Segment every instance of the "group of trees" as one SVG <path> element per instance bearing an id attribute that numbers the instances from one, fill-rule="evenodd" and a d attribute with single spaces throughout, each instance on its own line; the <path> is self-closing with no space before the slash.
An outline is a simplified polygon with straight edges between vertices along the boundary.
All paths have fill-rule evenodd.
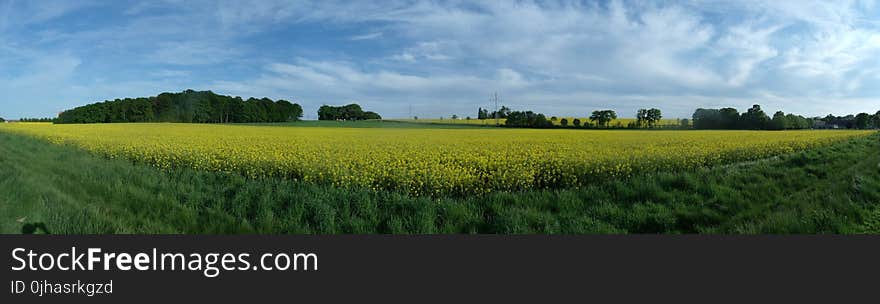
<path id="1" fill-rule="evenodd" d="M 817 118 L 824 127 L 828 128 L 832 127 L 854 129 L 865 129 L 880 128 L 880 110 L 873 115 L 866 113 L 860 113 L 856 115 L 839 116 L 829 115 L 823 118 Z"/>
<path id="2" fill-rule="evenodd" d="M 747 112 L 740 114 L 735 108 L 709 109 L 705 109 L 701 108 L 696 110 L 693 115 L 693 123 L 695 129 L 730 129 L 753 130 L 775 130 L 798 129 L 808 129 L 813 127 L 813 121 L 802 116 L 791 114 L 786 114 L 781 111 L 776 112 L 772 118 L 765 113 L 759 105 L 753 105 Z"/>
<path id="3" fill-rule="evenodd" d="M 636 116 L 636 126 L 640 128 L 646 126 L 650 128 L 655 127 L 657 123 L 661 121 L 662 117 L 662 113 L 660 109 L 652 108 L 650 109 L 638 109 Z"/>
<path id="4" fill-rule="evenodd" d="M 874 128 L 880 129 L 880 111 L 877 111 L 874 115 L 872 115 L 871 120 L 873 124 Z"/>
<path id="5" fill-rule="evenodd" d="M 478 108 L 477 119 L 483 120 L 484 119 L 493 119 L 497 118 L 502 119 L 507 119 L 512 112 L 511 109 L 503 105 L 498 111 L 489 112 L 488 109 Z"/>
<path id="6" fill-rule="evenodd" d="M 821 118 L 807 118 L 803 116 L 792 114 L 787 114 L 781 111 L 775 112 L 771 117 L 764 112 L 760 105 L 754 105 L 745 112 L 741 113 L 735 108 L 708 109 L 700 108 L 695 111 L 691 119 L 681 119 L 677 125 L 664 125 L 665 128 L 724 129 L 753 130 L 782 130 L 820 128 L 880 129 L 880 111 L 874 114 L 863 113 L 838 117 L 831 115 Z M 589 118 L 589 122 L 583 122 L 579 119 L 570 120 L 566 118 L 559 119 L 554 116 L 548 120 L 545 115 L 531 111 L 512 111 L 506 107 L 502 107 L 499 111 L 490 113 L 487 109 L 479 108 L 477 119 L 493 119 L 497 113 L 498 118 L 507 118 L 506 127 L 547 128 L 554 127 L 554 123 L 558 122 L 560 127 L 591 128 L 611 128 L 610 123 L 618 118 L 616 112 L 612 110 L 601 110 L 593 111 Z M 655 128 L 663 120 L 662 111 L 656 108 L 639 109 L 636 114 L 636 121 L 623 126 L 619 122 L 615 128 Z"/>
<path id="7" fill-rule="evenodd" d="M 127 122 L 169 122 L 192 123 L 244 123 L 267 122 L 283 122 L 300 120 L 304 112 L 300 105 L 284 100 L 274 101 L 268 98 L 257 99 L 251 98 L 244 100 L 240 97 L 233 97 L 216 94 L 210 91 L 201 91 L 187 90 L 180 93 L 162 93 L 155 97 L 119 99 L 97 103 L 79 107 L 62 112 L 54 122 L 59 123 L 104 123 Z"/>
<path id="8" fill-rule="evenodd" d="M 37 122 L 46 123 L 53 122 L 56 120 L 52 118 L 22 118 L 18 120 L 20 121 L 18 122 Z"/>
<path id="9" fill-rule="evenodd" d="M 368 111 L 363 111 L 361 107 L 357 104 L 351 104 L 337 107 L 333 106 L 324 105 L 319 108 L 318 113 L 319 120 L 358 120 L 381 119 L 380 115 L 374 112 Z"/>
<path id="10" fill-rule="evenodd" d="M 611 110 L 596 110 L 598 111 L 593 111 L 589 119 L 595 122 L 600 127 L 607 128 L 609 122 L 613 120 L 617 119 L 617 115 L 615 111 Z"/>
<path id="11" fill-rule="evenodd" d="M 617 115 L 615 111 L 611 110 L 598 110 L 593 112 L 589 118 L 592 123 L 588 123 L 582 122 L 579 118 L 575 118 L 570 121 L 566 118 L 559 119 L 554 116 L 548 120 L 544 114 L 538 113 L 531 111 L 511 111 L 507 114 L 506 119 L 505 126 L 512 127 L 537 128 L 550 128 L 555 127 L 554 122 L 559 122 L 559 126 L 563 127 L 586 128 L 608 128 L 611 121 L 617 119 Z M 653 127 L 662 117 L 660 110 L 654 108 L 650 110 L 640 110 L 639 113 L 644 112 L 644 117 L 639 121 L 640 127 L 643 125 Z M 634 128 L 637 126 L 628 126 Z"/>
<path id="12" fill-rule="evenodd" d="M 861 113 L 855 116 L 855 127 L 859 129 L 868 129 L 875 128 L 880 129 L 880 111 L 878 111 L 873 115 L 866 113 Z"/>
<path id="13" fill-rule="evenodd" d="M 505 126 L 512 127 L 537 128 L 550 128 L 555 127 L 554 123 L 558 121 L 561 127 L 588 128 L 608 128 L 611 121 L 617 119 L 617 115 L 615 111 L 611 110 L 594 110 L 589 118 L 592 123 L 588 123 L 582 122 L 579 118 L 575 118 L 570 121 L 566 118 L 559 119 L 554 116 L 548 120 L 545 115 L 531 111 L 511 111 L 507 113 L 506 118 Z M 653 127 L 659 122 L 662 117 L 662 112 L 658 109 L 640 109 L 637 114 L 637 122 L 626 127 L 632 128 Z M 481 113 L 485 110 L 481 109 L 478 111 Z"/>
<path id="14" fill-rule="evenodd" d="M 512 127 L 535 128 L 549 128 L 553 127 L 553 123 L 546 118 L 545 115 L 539 113 L 535 113 L 531 111 L 510 111 L 506 117 L 505 126 Z"/>

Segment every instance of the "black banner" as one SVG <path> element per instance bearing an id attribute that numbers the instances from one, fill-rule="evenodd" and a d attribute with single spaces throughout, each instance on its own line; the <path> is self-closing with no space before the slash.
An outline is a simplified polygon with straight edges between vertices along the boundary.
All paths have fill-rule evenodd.
<path id="1" fill-rule="evenodd" d="M 286 303 L 301 302 L 386 301 L 416 303 L 427 301 L 553 302 L 686 300 L 704 302 L 720 300 L 754 301 L 807 299 L 840 302 L 874 296 L 880 262 L 880 236 L 497 236 L 493 235 L 405 236 L 355 235 L 319 236 L 14 236 L 0 236 L 4 289 L 1 303 L 66 303 L 179 302 L 192 300 L 198 303 L 252 302 L 272 298 Z M 225 260 L 232 270 L 221 269 Z M 88 271 L 90 253 L 95 259 Z M 160 261 L 165 253 L 164 270 Z"/>

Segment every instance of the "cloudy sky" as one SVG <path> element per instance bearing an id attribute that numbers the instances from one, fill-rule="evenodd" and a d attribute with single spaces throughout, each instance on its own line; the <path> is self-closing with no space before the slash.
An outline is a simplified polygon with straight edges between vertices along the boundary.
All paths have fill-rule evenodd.
<path id="1" fill-rule="evenodd" d="M 759 102 L 769 112 L 780 110 L 808 115 L 842 114 L 880 111 L 880 4 L 873 1 L 748 1 L 396 1 L 198 1 L 82 1 L 0 0 L 0 117 L 49 116 L 72 106 L 121 97 L 153 96 L 166 91 L 207 90 L 235 96 L 283 98 L 303 104 L 309 119 L 319 105 L 357 102 L 388 117 L 405 117 L 410 111 L 422 117 L 475 115 L 477 106 L 487 107 L 490 93 L 498 91 L 504 104 L 516 109 L 532 109 L 552 115 L 583 115 L 595 109 L 616 109 L 625 118 L 640 107 L 660 107 L 667 117 L 689 117 L 696 107 L 734 106 L 742 109 Z"/>

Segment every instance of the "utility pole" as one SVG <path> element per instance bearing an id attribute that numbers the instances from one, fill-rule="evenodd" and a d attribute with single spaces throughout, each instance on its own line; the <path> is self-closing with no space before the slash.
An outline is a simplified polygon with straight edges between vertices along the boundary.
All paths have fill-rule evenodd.
<path id="1" fill-rule="evenodd" d="M 408 119 L 413 119 L 412 110 L 412 105 L 410 102 L 409 107 L 409 115 Z"/>

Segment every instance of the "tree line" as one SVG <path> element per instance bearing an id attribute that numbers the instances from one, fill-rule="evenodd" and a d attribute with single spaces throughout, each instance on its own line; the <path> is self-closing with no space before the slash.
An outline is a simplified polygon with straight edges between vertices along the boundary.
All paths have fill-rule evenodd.
<path id="1" fill-rule="evenodd" d="M 880 110 L 874 115 L 863 113 L 839 117 L 830 114 L 824 118 L 807 118 L 803 116 L 776 111 L 771 118 L 764 112 L 759 105 L 754 105 L 744 113 L 740 113 L 734 108 L 710 109 L 697 109 L 693 115 L 694 129 L 726 129 L 749 130 L 782 130 L 824 128 L 867 129 L 874 128 L 880 128 Z"/>
<path id="2" fill-rule="evenodd" d="M 35 122 L 46 123 L 53 122 L 56 120 L 53 118 L 23 118 L 19 119 L 19 122 Z"/>
<path id="3" fill-rule="evenodd" d="M 318 113 L 318 120 L 358 120 L 381 119 L 381 116 L 377 113 L 369 111 L 365 111 L 357 104 L 348 104 L 350 105 L 338 106 L 332 106 L 324 105 L 319 108 Z"/>
<path id="4" fill-rule="evenodd" d="M 866 113 L 861 113 L 854 115 L 839 116 L 829 115 L 825 117 L 816 119 L 818 125 L 819 124 L 825 128 L 837 128 L 860 129 L 867 129 L 876 128 L 880 129 L 880 111 L 878 111 L 873 115 Z"/>
<path id="5" fill-rule="evenodd" d="M 488 109 L 478 108 L 478 112 L 477 119 L 483 120 L 484 119 L 507 119 L 511 113 L 511 109 L 503 105 L 499 110 L 491 112 L 492 113 L 488 112 Z"/>
<path id="6" fill-rule="evenodd" d="M 19 122 L 43 122 L 47 123 L 49 122 L 53 122 L 56 120 L 53 118 L 22 118 L 17 121 Z M 0 123 L 6 122 L 5 118 L 0 117 Z"/>
<path id="7" fill-rule="evenodd" d="M 59 123 L 106 123 L 129 122 L 166 122 L 189 123 L 245 123 L 297 121 L 303 116 L 303 110 L 300 105 L 284 100 L 261 99 L 251 98 L 244 100 L 240 97 L 234 97 L 216 94 L 210 91 L 201 91 L 187 90 L 180 93 L 162 93 L 155 97 L 127 98 L 101 102 L 79 107 L 62 112 L 54 122 Z"/>
<path id="8" fill-rule="evenodd" d="M 634 129 L 643 128 L 710 129 L 751 130 L 786 130 L 824 128 L 868 129 L 876 128 L 880 129 L 880 111 L 874 114 L 862 113 L 855 115 L 839 116 L 829 115 L 823 118 L 819 117 L 809 118 L 794 114 L 787 114 L 781 111 L 776 111 L 771 117 L 764 112 L 760 105 L 754 105 L 741 114 L 736 108 L 708 109 L 700 108 L 695 111 L 691 119 L 682 119 L 675 125 L 659 125 L 662 119 L 662 111 L 656 108 L 646 109 L 639 109 L 635 114 L 635 121 L 623 125 L 619 123 L 613 126 L 609 124 L 618 118 L 616 112 L 612 110 L 601 110 L 593 111 L 586 122 L 577 118 L 570 121 L 566 118 L 559 120 L 555 117 L 548 118 L 543 114 L 530 111 L 513 111 L 506 107 L 502 107 L 498 112 L 490 112 L 482 107 L 478 109 L 478 119 L 493 119 L 497 113 L 498 118 L 506 118 L 505 127 L 536 128 L 571 127 L 576 128 L 623 128 Z M 558 121 L 559 125 L 554 124 Z"/>
<path id="9" fill-rule="evenodd" d="M 583 122 L 578 118 L 574 118 L 571 122 L 566 118 L 558 119 L 554 116 L 549 119 L 543 114 L 530 111 L 511 111 L 507 109 L 505 126 L 510 127 L 535 128 L 547 128 L 558 127 L 554 122 L 558 121 L 560 127 L 566 128 L 570 127 L 575 128 L 628 128 L 632 129 L 645 128 L 656 128 L 662 119 L 662 110 L 655 108 L 649 109 L 639 109 L 636 114 L 636 120 L 625 125 L 610 126 L 610 123 L 618 118 L 617 113 L 612 110 L 597 110 L 592 112 L 588 119 L 588 122 Z M 682 126 L 687 127 L 689 121 L 683 120 Z M 481 108 L 477 112 L 482 114 L 485 110 Z"/>

